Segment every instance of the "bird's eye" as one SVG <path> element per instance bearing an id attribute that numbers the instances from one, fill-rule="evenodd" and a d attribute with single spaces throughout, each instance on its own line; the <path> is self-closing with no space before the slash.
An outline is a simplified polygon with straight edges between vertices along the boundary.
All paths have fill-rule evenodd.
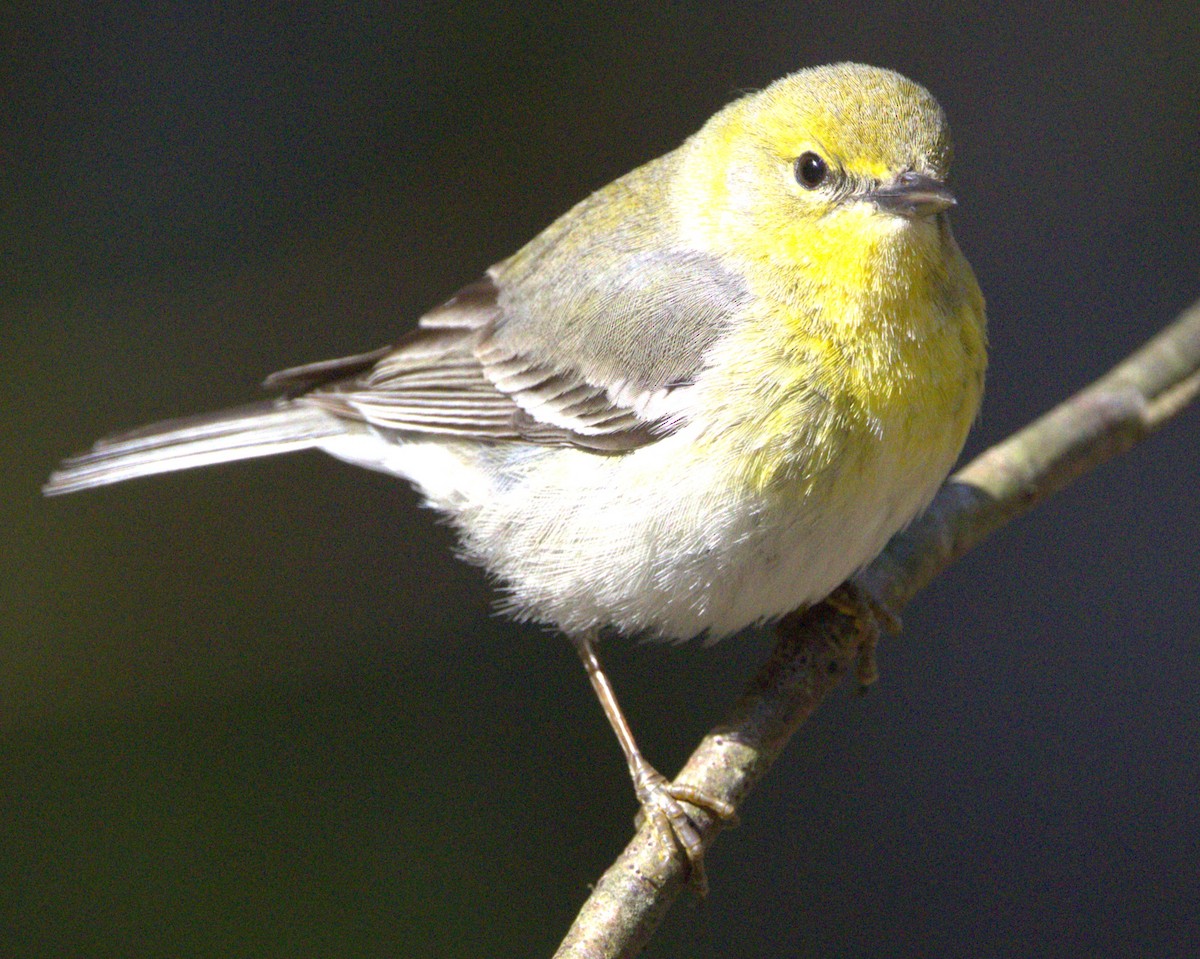
<path id="1" fill-rule="evenodd" d="M 795 162 L 795 176 L 798 183 L 807 189 L 814 189 L 824 181 L 828 172 L 827 164 L 819 155 L 810 151 L 801 155 Z"/>

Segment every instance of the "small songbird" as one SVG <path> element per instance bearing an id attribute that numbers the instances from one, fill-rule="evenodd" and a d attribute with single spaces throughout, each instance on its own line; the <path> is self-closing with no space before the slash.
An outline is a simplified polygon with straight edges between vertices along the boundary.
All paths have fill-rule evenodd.
<path id="1" fill-rule="evenodd" d="M 952 237 L 947 213 L 956 201 L 945 184 L 952 148 L 943 111 L 926 89 L 890 70 L 846 63 L 799 71 L 722 109 L 680 147 L 620 178 L 579 203 L 516 253 L 428 313 L 394 347 L 277 372 L 266 381 L 279 398 L 210 415 L 165 422 L 105 439 L 52 474 L 44 491 L 59 494 L 172 470 L 310 448 L 409 480 L 457 528 L 465 555 L 485 568 L 504 589 L 504 610 L 517 618 L 556 626 L 576 645 L 628 761 L 638 799 L 649 816 L 675 836 L 700 873 L 700 837 L 681 800 L 727 816 L 726 803 L 668 782 L 642 757 L 595 652 L 600 631 L 671 640 L 718 639 L 822 599 L 881 551 L 889 538 L 925 508 L 957 458 L 980 405 L 986 361 L 985 304 L 971 269 Z"/>

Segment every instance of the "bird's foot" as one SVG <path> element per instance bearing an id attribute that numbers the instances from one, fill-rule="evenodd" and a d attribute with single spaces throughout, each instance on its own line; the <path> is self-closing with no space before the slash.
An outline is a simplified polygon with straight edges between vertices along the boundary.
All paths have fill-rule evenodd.
<path id="1" fill-rule="evenodd" d="M 634 773 L 634 786 L 641 808 L 638 818 L 639 825 L 643 818 L 649 820 L 659 834 L 665 850 L 677 843 L 683 850 L 689 862 L 689 883 L 698 896 L 703 897 L 707 892 L 707 880 L 703 862 L 704 848 L 697 820 L 681 805 L 685 803 L 729 824 L 736 824 L 735 808 L 725 801 L 709 795 L 694 786 L 670 782 L 653 768 L 644 762 Z"/>
<path id="2" fill-rule="evenodd" d="M 876 650 L 882 632 L 895 633 L 901 629 L 901 619 L 883 600 L 854 580 L 848 580 L 831 593 L 825 602 L 838 611 L 854 619 L 859 633 L 857 663 L 855 673 L 860 688 L 865 689 L 877 681 L 879 677 Z"/>

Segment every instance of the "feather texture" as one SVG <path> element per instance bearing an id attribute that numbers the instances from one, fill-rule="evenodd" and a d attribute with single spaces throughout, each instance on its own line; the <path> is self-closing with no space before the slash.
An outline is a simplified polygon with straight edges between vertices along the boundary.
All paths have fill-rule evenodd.
<path id="1" fill-rule="evenodd" d="M 160 473 L 316 447 L 325 438 L 344 432 L 347 424 L 319 409 L 285 399 L 246 406 L 221 412 L 166 421 L 102 439 L 90 451 L 65 460 L 42 488 L 47 495 L 62 494 Z"/>

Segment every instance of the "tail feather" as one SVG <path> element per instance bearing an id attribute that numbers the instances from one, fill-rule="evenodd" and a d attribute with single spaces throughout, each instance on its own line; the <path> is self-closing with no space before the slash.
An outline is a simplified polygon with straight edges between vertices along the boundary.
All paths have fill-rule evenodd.
<path id="1" fill-rule="evenodd" d="M 206 415 L 170 420 L 100 439 L 90 451 L 65 460 L 42 487 L 45 495 L 58 495 L 165 472 L 311 448 L 327 438 L 346 432 L 348 424 L 337 416 L 310 405 L 287 400 L 245 406 Z"/>

